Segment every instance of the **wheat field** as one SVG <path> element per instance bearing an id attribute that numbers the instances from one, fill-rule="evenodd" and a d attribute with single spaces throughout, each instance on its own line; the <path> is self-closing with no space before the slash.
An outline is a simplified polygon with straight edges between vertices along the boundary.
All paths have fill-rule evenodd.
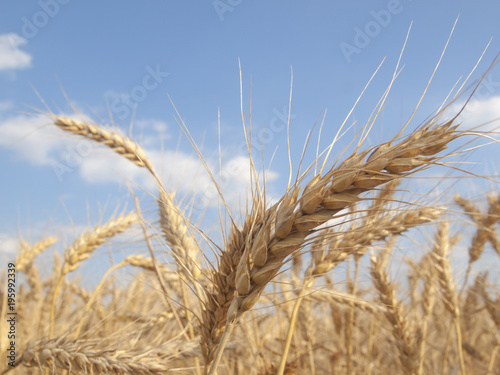
<path id="1" fill-rule="evenodd" d="M 32 244 L 20 238 L 20 251 L 14 260 L 16 321 L 15 354 L 7 337 L 11 287 L 3 276 L 0 290 L 2 333 L 0 337 L 0 374 L 8 374 L 450 374 L 500 374 L 500 291 L 497 274 L 487 273 L 476 267 L 479 258 L 487 257 L 492 264 L 500 264 L 499 224 L 500 218 L 500 191 L 496 178 L 489 178 L 492 192 L 479 198 L 444 190 L 439 202 L 413 192 L 413 185 L 421 183 L 412 175 L 435 168 L 459 169 L 467 176 L 466 167 L 456 167 L 447 161 L 468 154 L 470 142 L 493 137 L 492 133 L 460 129 L 456 114 L 447 117 L 446 112 L 464 90 L 465 82 L 447 103 L 417 127 L 409 121 L 395 138 L 378 144 L 366 145 L 367 134 L 378 130 L 372 126 L 384 107 L 388 90 L 377 105 L 373 117 L 358 134 L 351 134 L 353 147 L 349 154 L 333 155 L 330 146 L 289 182 L 281 199 L 269 202 L 257 168 L 251 168 L 253 187 L 245 212 L 234 212 L 220 203 L 228 218 L 220 224 L 222 243 L 216 243 L 189 219 L 189 207 L 180 207 L 176 194 L 167 185 L 140 144 L 118 132 L 95 123 L 48 113 L 51 124 L 63 132 L 99 143 L 148 172 L 158 186 L 149 199 L 155 203 L 154 212 L 143 213 L 144 202 L 136 200 L 136 206 L 99 224 L 77 237 L 61 252 L 55 251 L 50 265 L 39 261 L 41 255 L 55 247 L 59 239 L 50 234 Z M 92 289 L 78 280 L 79 269 L 103 245 L 119 252 L 113 239 L 129 232 L 139 233 L 141 253 L 129 255 L 110 267 Z M 469 255 L 462 265 L 452 262 L 455 247 L 466 246 Z M 115 273 L 126 268 L 131 276 L 125 284 L 116 282 Z M 498 154 L 497 143 L 485 146 Z"/>

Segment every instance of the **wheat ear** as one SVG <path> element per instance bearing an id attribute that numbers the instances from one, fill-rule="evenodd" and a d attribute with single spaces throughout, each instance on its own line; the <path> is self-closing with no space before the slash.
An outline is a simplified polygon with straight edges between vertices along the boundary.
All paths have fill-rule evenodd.
<path id="1" fill-rule="evenodd" d="M 110 238 L 124 231 L 134 223 L 138 222 L 138 218 L 137 214 L 132 212 L 126 215 L 121 215 L 116 218 L 109 221 L 103 225 L 97 227 L 92 231 L 85 233 L 81 236 L 65 251 L 63 264 L 54 292 L 51 305 L 49 336 L 52 337 L 55 315 L 55 306 L 59 289 L 64 279 L 65 275 L 77 269 L 81 264 L 85 260 L 91 255 L 94 250 L 104 243 L 106 239 Z"/>
<path id="2" fill-rule="evenodd" d="M 422 292 L 422 306 L 423 312 L 422 337 L 420 347 L 420 360 L 418 372 L 418 375 L 422 375 L 425 355 L 425 346 L 428 333 L 429 322 L 436 300 L 436 273 L 432 264 L 431 255 L 429 252 L 422 259 L 419 266 L 422 277 L 424 281 L 424 288 Z"/>
<path id="3" fill-rule="evenodd" d="M 404 139 L 387 142 L 374 149 L 353 154 L 337 167 L 332 168 L 323 176 L 318 174 L 306 186 L 301 195 L 301 189 L 296 183 L 275 206 L 265 210 L 263 201 L 256 198 L 241 230 L 233 226 L 230 238 L 219 260 L 219 268 L 214 275 L 214 291 L 209 293 L 202 317 L 202 349 L 207 365 L 213 361 L 226 325 L 229 321 L 234 321 L 257 302 L 267 283 L 274 278 L 284 264 L 287 257 L 295 253 L 307 242 L 306 238 L 316 228 L 332 218 L 337 213 L 360 199 L 359 195 L 396 178 L 407 176 L 418 169 L 432 164 L 436 159 L 434 155 L 444 150 L 449 142 L 460 136 L 451 121 L 437 126 L 433 120 Z"/>
<path id="4" fill-rule="evenodd" d="M 21 250 L 15 261 L 17 270 L 21 272 L 30 272 L 28 271 L 36 257 L 55 243 L 57 240 L 55 237 L 51 236 L 30 246 L 26 241 L 21 241 Z"/>
<path id="5" fill-rule="evenodd" d="M 77 373 L 103 374 L 107 373 L 149 375 L 170 373 L 171 368 L 162 364 L 158 357 L 148 352 L 128 352 L 111 348 L 93 348 L 96 346 L 92 342 L 80 340 L 66 340 L 61 338 L 56 340 L 41 340 L 31 345 L 23 354 L 18 361 L 20 365 L 28 367 L 36 367 L 45 369 L 54 373 L 66 370 L 70 373 L 79 372 Z"/>
<path id="6" fill-rule="evenodd" d="M 373 283 L 378 292 L 380 301 L 385 305 L 386 309 L 385 317 L 391 325 L 393 335 L 396 341 L 399 352 L 399 357 L 405 373 L 409 375 L 415 374 L 419 368 L 420 360 L 420 355 L 418 337 L 413 330 L 410 323 L 404 315 L 402 303 L 397 299 L 395 286 L 391 282 L 385 269 L 387 263 L 389 251 L 387 247 L 379 257 L 372 254 L 371 259 L 371 273 Z"/>
<path id="7" fill-rule="evenodd" d="M 444 221 L 440 223 L 436 236 L 435 245 L 432 254 L 434 264 L 443 298 L 443 302 L 446 309 L 450 312 L 452 316 L 457 338 L 457 349 L 459 357 L 461 371 L 462 375 L 467 373 L 464 360 L 462 346 L 462 336 L 460 326 L 460 311 L 458 297 L 455 284 L 453 280 L 449 260 L 449 248 L 450 244 L 449 231 L 449 223 Z"/>
<path id="8" fill-rule="evenodd" d="M 469 249 L 469 260 L 467 269 L 460 295 L 461 295 L 468 282 L 473 263 L 479 259 L 484 250 L 486 243 L 490 242 L 493 247 L 500 256 L 500 243 L 494 226 L 500 219 L 500 195 L 496 195 L 491 193 L 488 197 L 489 206 L 487 212 L 483 214 L 468 200 L 459 195 L 455 195 L 455 201 L 475 223 L 476 227 L 476 232 L 472 239 Z"/>
<path id="9" fill-rule="evenodd" d="M 40 276 L 38 270 L 34 263 L 35 258 L 51 246 L 58 240 L 54 236 L 49 237 L 30 246 L 26 241 L 22 240 L 21 241 L 20 251 L 16 258 L 15 264 L 18 271 L 25 273 L 28 277 L 28 284 L 30 288 L 29 294 L 27 296 L 29 300 L 35 301 L 39 301 L 42 291 Z"/>
<path id="10" fill-rule="evenodd" d="M 182 214 L 178 211 L 171 195 L 167 194 L 163 189 L 160 189 L 159 203 L 160 221 L 160 225 L 165 239 L 176 259 L 175 260 L 178 265 L 178 271 L 189 279 L 198 279 L 201 274 L 201 266 L 197 259 L 198 253 L 198 246 L 193 238 L 188 233 L 188 229 L 184 221 Z"/>
<path id="11" fill-rule="evenodd" d="M 394 214 L 390 214 L 378 213 L 373 216 L 371 221 L 353 230 L 348 231 L 342 235 L 341 240 L 329 246 L 329 250 L 324 259 L 316 263 L 312 271 L 312 275 L 322 275 L 329 271 L 349 257 L 350 255 L 361 256 L 365 254 L 370 245 L 377 241 L 381 241 L 386 239 L 390 236 L 396 236 L 401 234 L 410 229 L 435 220 L 440 216 L 442 210 L 438 208 L 424 207 L 418 207 Z"/>
<path id="12" fill-rule="evenodd" d="M 342 233 L 336 233 L 331 229 L 321 231 L 317 237 L 313 239 L 311 246 L 313 265 L 306 270 L 304 286 L 295 301 L 294 311 L 298 310 L 303 296 L 312 286 L 316 277 L 326 273 L 353 254 L 356 261 L 356 271 L 358 268 L 359 260 L 373 243 L 384 240 L 390 236 L 396 236 L 411 228 L 433 220 L 439 215 L 439 209 L 423 208 L 410 209 L 397 214 L 387 213 L 386 205 L 390 202 L 400 181 L 395 179 L 385 185 L 373 199 L 370 207 L 366 210 L 366 214 L 356 221 L 349 229 Z M 294 314 L 292 317 L 278 374 L 281 375 L 284 368 L 295 325 Z M 352 320 L 353 308 L 348 318 Z M 348 369 L 350 365 L 350 359 L 348 355 Z M 326 253 L 326 246 L 331 250 Z"/>
<path id="13" fill-rule="evenodd" d="M 496 301 L 491 297 L 486 287 L 486 274 L 482 274 L 484 275 L 479 276 L 479 280 L 478 284 L 479 288 L 479 293 L 484 301 L 485 307 L 489 314 L 497 329 L 497 333 L 495 337 L 495 342 L 494 347 L 491 354 L 488 369 L 488 374 L 493 373 L 494 368 L 497 354 L 500 349 L 500 295 L 497 291 L 497 296 Z"/>
<path id="14" fill-rule="evenodd" d="M 110 130 L 103 129 L 102 127 L 84 122 L 65 117 L 54 115 L 53 118 L 53 123 L 61 129 L 67 132 L 81 136 L 107 146 L 117 153 L 131 161 L 138 166 L 147 168 L 150 172 L 154 171 L 153 165 L 141 147 L 128 138 Z"/>

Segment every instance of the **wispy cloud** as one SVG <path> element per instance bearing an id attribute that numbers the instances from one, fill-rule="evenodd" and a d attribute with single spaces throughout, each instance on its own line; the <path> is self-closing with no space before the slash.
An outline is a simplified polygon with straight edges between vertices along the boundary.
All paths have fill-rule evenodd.
<path id="1" fill-rule="evenodd" d="M 0 34 L 0 70 L 23 69 L 30 67 L 32 62 L 32 56 L 25 52 L 20 49 L 20 47 L 27 43 L 26 39 L 14 33 L 7 34 Z"/>
<path id="2" fill-rule="evenodd" d="M 457 119 L 457 122 L 461 124 L 459 129 L 466 130 L 475 130 L 485 132 L 500 131 L 500 96 L 492 96 L 488 98 L 473 100 L 467 104 L 465 108 Z M 450 117 L 460 111 L 464 103 L 460 102 L 453 105 L 449 108 Z"/>

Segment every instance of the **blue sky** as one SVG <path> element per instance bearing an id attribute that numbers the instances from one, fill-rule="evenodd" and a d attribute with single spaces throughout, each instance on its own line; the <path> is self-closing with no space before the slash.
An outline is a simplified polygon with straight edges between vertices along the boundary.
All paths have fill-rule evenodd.
<path id="1" fill-rule="evenodd" d="M 0 3 L 0 172 L 2 176 L 0 215 L 2 250 L 8 254 L 12 251 L 20 232 L 32 242 L 52 234 L 52 228 L 84 228 L 130 203 L 126 180 L 154 192 L 153 185 L 139 169 L 103 149 L 89 145 L 52 128 L 47 120 L 36 111 L 45 107 L 39 96 L 55 113 L 74 114 L 62 90 L 81 116 L 85 115 L 102 124 L 112 124 L 128 134 L 132 122 L 132 137 L 140 142 L 181 198 L 190 191 L 203 195 L 208 188 L 207 218 L 214 218 L 216 199 L 209 181 L 191 147 L 177 125 L 168 93 L 212 168 L 218 169 L 218 109 L 221 116 L 222 171 L 226 179 L 223 188 L 232 204 L 241 200 L 248 181 L 240 107 L 238 58 L 242 66 L 244 108 L 249 115 L 250 82 L 252 86 L 252 117 L 254 150 L 260 157 L 263 138 L 270 197 L 281 195 L 288 179 L 285 121 L 288 108 L 291 70 L 293 66 L 293 92 L 290 134 L 295 173 L 307 133 L 327 108 L 321 146 L 328 145 L 377 66 L 386 59 L 348 123 L 357 122 L 351 135 L 366 121 L 390 80 L 411 21 L 413 25 L 402 61 L 403 67 L 380 119 L 376 122 L 368 143 L 389 140 L 408 118 L 425 87 L 458 15 L 461 15 L 439 71 L 409 128 L 414 128 L 438 107 L 456 81 L 468 74 L 492 37 L 492 42 L 473 79 L 480 77 L 500 50 L 500 4 L 496 1 L 297 1 L 260 1 L 226 0 L 201 2 L 38 0 Z M 471 127 L 500 116 L 500 71 L 496 67 L 488 74 L 465 121 Z M 467 159 L 475 172 L 494 175 L 498 149 L 491 146 L 478 151 Z M 151 218 L 155 218 L 154 204 L 143 190 L 136 188 Z M 306 159 L 309 163 L 315 155 L 317 129 Z M 489 184 L 470 193 L 474 197 L 486 190 Z M 348 134 L 335 151 L 340 151 L 350 139 Z M 69 167 L 62 175 L 55 165 Z M 73 241 L 69 230 L 64 241 Z"/>

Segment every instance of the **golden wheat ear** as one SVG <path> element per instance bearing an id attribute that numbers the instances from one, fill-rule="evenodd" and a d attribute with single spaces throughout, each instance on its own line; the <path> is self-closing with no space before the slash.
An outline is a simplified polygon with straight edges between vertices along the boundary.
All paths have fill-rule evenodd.
<path id="1" fill-rule="evenodd" d="M 56 304 L 59 291 L 66 275 L 74 271 L 87 259 L 91 256 L 94 251 L 108 239 L 127 230 L 131 225 L 138 222 L 138 215 L 133 212 L 126 215 L 122 215 L 110 220 L 104 224 L 96 227 L 93 231 L 86 232 L 77 239 L 73 243 L 64 253 L 64 259 L 55 289 L 53 295 L 51 303 L 51 308 L 49 332 L 50 338 L 53 334 L 54 330 Z"/>
<path id="2" fill-rule="evenodd" d="M 104 349 L 95 349 L 96 343 L 89 340 L 71 340 L 61 337 L 61 338 L 49 340 L 40 340 L 32 344 L 21 356 L 17 364 L 30 368 L 44 369 L 55 373 L 56 369 L 61 372 L 66 371 L 72 372 L 76 371 L 86 374 L 129 374 L 148 375 L 166 373 L 170 372 L 171 366 L 163 364 L 159 361 L 157 356 L 151 355 L 148 351 L 140 352 L 128 352 L 118 351 L 114 348 Z"/>
<path id="3" fill-rule="evenodd" d="M 392 333 L 396 341 L 396 346 L 399 353 L 399 358 L 405 374 L 411 375 L 416 373 L 419 368 L 420 362 L 420 354 L 421 336 L 417 333 L 415 324 L 409 321 L 405 314 L 402 303 L 397 299 L 395 286 L 390 280 L 386 270 L 386 267 L 392 244 L 389 244 L 379 256 L 372 254 L 371 259 L 371 267 L 370 271 L 373 283 L 378 293 L 380 302 L 386 307 L 385 316 L 388 321 L 393 328 Z"/>
<path id="4" fill-rule="evenodd" d="M 297 184 L 273 207 L 265 211 L 261 210 L 262 202 L 254 201 L 254 209 L 247 215 L 242 231 L 234 227 L 226 248 L 222 254 L 219 263 L 219 269 L 214 276 L 214 290 L 208 297 L 208 301 L 203 316 L 202 346 L 207 363 L 212 363 L 227 324 L 231 324 L 246 311 L 253 307 L 268 283 L 277 275 L 289 256 L 293 255 L 308 243 L 308 238 L 316 229 L 330 220 L 342 210 L 349 207 L 359 199 L 360 195 L 396 179 L 408 176 L 435 163 L 441 158 L 436 155 L 446 149 L 449 143 L 461 135 L 452 121 L 441 124 L 437 124 L 432 120 L 403 139 L 392 139 L 376 148 L 354 153 L 338 166 L 331 169 L 324 174 L 315 176 L 314 189 L 301 189 Z M 423 223 L 428 220 L 424 213 L 421 218 Z M 324 270 L 329 269 L 334 262 L 329 262 Z M 418 219 L 421 214 L 412 215 L 412 219 Z M 310 194 L 311 190 L 316 191 L 316 197 Z"/>
<path id="5" fill-rule="evenodd" d="M 451 268 L 449 258 L 450 245 L 449 226 L 449 222 L 441 222 L 436 235 L 435 244 L 432 255 L 437 276 L 443 298 L 443 302 L 446 309 L 451 315 L 455 326 L 457 341 L 457 349 L 459 356 L 460 366 L 462 374 L 467 374 L 463 355 L 462 340 L 462 336 L 460 324 L 460 314 L 459 296 L 456 289 L 456 285 L 452 276 Z"/>

